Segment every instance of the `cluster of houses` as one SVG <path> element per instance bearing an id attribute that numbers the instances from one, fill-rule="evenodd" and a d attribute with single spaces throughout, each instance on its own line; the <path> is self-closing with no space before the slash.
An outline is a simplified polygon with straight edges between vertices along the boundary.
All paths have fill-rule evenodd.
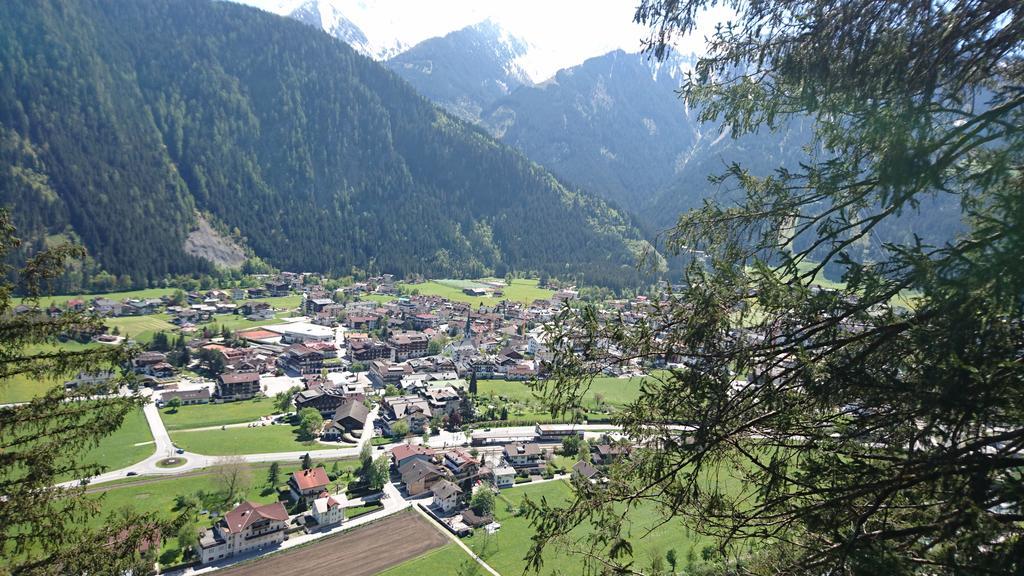
<path id="1" fill-rule="evenodd" d="M 288 480 L 288 493 L 292 504 L 304 504 L 298 508 L 301 512 L 290 516 L 283 501 L 261 505 L 246 501 L 239 504 L 200 534 L 194 548 L 200 564 L 207 564 L 256 550 L 279 546 L 290 532 L 301 530 L 311 532 L 330 529 L 341 525 L 345 520 L 348 501 L 344 492 L 330 493 L 330 479 L 326 470 L 322 466 L 294 472 Z"/>

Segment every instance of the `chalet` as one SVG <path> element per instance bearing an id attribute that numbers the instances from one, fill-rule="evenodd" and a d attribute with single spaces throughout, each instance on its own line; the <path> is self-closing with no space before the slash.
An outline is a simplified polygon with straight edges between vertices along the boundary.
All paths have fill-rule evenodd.
<path id="1" fill-rule="evenodd" d="M 431 490 L 436 483 L 446 478 L 447 475 L 444 469 L 428 462 L 417 459 L 413 459 L 403 464 L 399 471 L 402 481 L 405 485 L 408 496 L 417 496 Z"/>
<path id="2" fill-rule="evenodd" d="M 261 506 L 246 501 L 228 513 L 210 529 L 206 530 L 200 537 L 195 549 L 200 563 L 203 564 L 251 551 L 281 544 L 285 538 L 288 516 L 283 504 L 279 502 Z"/>
<path id="3" fill-rule="evenodd" d="M 300 344 L 296 344 L 289 347 L 278 359 L 278 365 L 286 370 L 300 374 L 306 374 L 319 373 L 323 367 L 324 355 L 321 351 L 315 350 Z"/>
<path id="4" fill-rule="evenodd" d="M 298 471 L 292 474 L 288 483 L 292 499 L 297 502 L 304 499 L 308 504 L 318 497 L 322 492 L 326 491 L 330 481 L 326 470 L 322 467 L 315 468 Z"/>
<path id="5" fill-rule="evenodd" d="M 291 291 L 291 284 L 282 280 L 275 280 L 273 281 L 269 281 L 264 284 L 265 291 L 273 297 L 279 297 L 288 296 Z"/>
<path id="6" fill-rule="evenodd" d="M 598 477 L 599 473 L 598 469 L 590 463 L 583 460 L 580 460 L 573 465 L 572 472 L 573 477 L 589 481 L 595 480 Z"/>
<path id="7" fill-rule="evenodd" d="M 98 297 L 92 300 L 94 312 L 102 316 L 118 316 L 122 315 L 122 304 L 118 302 L 102 297 Z"/>
<path id="8" fill-rule="evenodd" d="M 517 470 L 524 469 L 536 469 L 542 467 L 545 463 L 545 455 L 539 444 L 533 443 L 514 442 L 509 444 L 505 445 L 503 452 L 506 461 Z"/>
<path id="9" fill-rule="evenodd" d="M 433 484 L 432 489 L 434 506 L 444 513 L 450 512 L 457 508 L 459 503 L 459 499 L 463 491 L 459 486 L 447 480 L 442 479 Z"/>
<path id="10" fill-rule="evenodd" d="M 593 463 L 599 465 L 609 465 L 629 455 L 630 451 L 630 446 L 619 444 L 599 444 L 593 448 Z"/>
<path id="11" fill-rule="evenodd" d="M 257 395 L 261 390 L 259 374 L 254 372 L 230 372 L 219 375 L 215 388 L 215 395 L 218 399 L 227 401 L 251 399 Z"/>
<path id="12" fill-rule="evenodd" d="M 74 379 L 65 382 L 65 388 L 72 389 L 80 387 L 105 386 L 117 380 L 115 372 L 107 370 L 92 372 L 79 372 Z"/>
<path id="13" fill-rule="evenodd" d="M 274 319 L 275 315 L 273 307 L 269 303 L 263 302 L 246 302 L 236 310 L 250 320 L 269 320 Z"/>
<path id="14" fill-rule="evenodd" d="M 339 440 L 342 434 L 347 433 L 356 432 L 361 433 L 365 425 L 369 411 L 363 403 L 354 399 L 351 399 L 346 401 L 338 407 L 334 414 L 332 419 L 325 427 L 324 431 L 320 437 L 325 440 Z"/>
<path id="15" fill-rule="evenodd" d="M 399 469 L 407 463 L 417 459 L 426 462 L 430 462 L 433 460 L 435 453 L 432 449 L 420 445 L 406 444 L 401 444 L 390 451 L 395 468 Z"/>
<path id="16" fill-rule="evenodd" d="M 474 478 L 478 475 L 481 469 L 480 461 L 473 457 L 467 452 L 458 448 L 446 452 L 442 463 L 451 473 L 457 482 L 461 483 L 466 480 Z"/>
<path id="17" fill-rule="evenodd" d="M 300 411 L 306 408 L 314 408 L 319 411 L 324 418 L 329 418 L 346 401 L 347 396 L 344 390 L 332 387 L 317 387 L 301 391 L 295 395 L 294 400 L 296 411 Z"/>
<path id="18" fill-rule="evenodd" d="M 362 362 L 367 362 L 378 359 L 390 359 L 393 353 L 392 349 L 386 345 L 378 341 L 370 339 L 352 339 L 349 343 L 349 355 L 352 360 Z"/>
<path id="19" fill-rule="evenodd" d="M 430 386 L 425 390 L 424 394 L 430 406 L 432 414 L 451 414 L 459 410 L 461 399 L 459 392 L 450 386 Z"/>
<path id="20" fill-rule="evenodd" d="M 417 395 L 407 395 L 401 396 L 385 397 L 382 402 L 382 414 L 386 420 L 397 420 L 416 412 L 424 413 L 429 418 L 432 414 L 429 402 Z"/>
<path id="21" fill-rule="evenodd" d="M 494 485 L 499 488 L 507 488 L 513 486 L 516 473 L 515 469 L 510 466 L 504 465 L 493 468 L 492 473 L 494 481 Z"/>
<path id="22" fill-rule="evenodd" d="M 307 316 L 312 316 L 322 311 L 326 308 L 335 304 L 333 300 L 329 298 L 307 298 L 304 303 L 304 311 Z"/>

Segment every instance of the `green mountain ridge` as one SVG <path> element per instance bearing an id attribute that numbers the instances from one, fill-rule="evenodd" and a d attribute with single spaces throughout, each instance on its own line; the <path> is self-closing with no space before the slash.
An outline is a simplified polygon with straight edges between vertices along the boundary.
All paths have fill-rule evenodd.
<path id="1" fill-rule="evenodd" d="M 42 1 L 0 4 L 0 204 L 11 208 L 21 233 L 34 247 L 60 235 L 80 238 L 100 267 L 140 285 L 157 283 L 165 275 L 209 270 L 210 263 L 182 251 L 187 234 L 197 226 L 196 211 L 209 215 L 222 230 L 229 230 L 257 256 L 283 269 L 349 273 L 353 268 L 444 276 L 476 276 L 528 269 L 612 286 L 628 284 L 635 276 L 635 248 L 644 242 L 631 218 L 586 193 L 565 186 L 547 171 L 475 127 L 439 111 L 396 76 L 344 44 L 299 23 L 239 5 L 203 0 Z"/>

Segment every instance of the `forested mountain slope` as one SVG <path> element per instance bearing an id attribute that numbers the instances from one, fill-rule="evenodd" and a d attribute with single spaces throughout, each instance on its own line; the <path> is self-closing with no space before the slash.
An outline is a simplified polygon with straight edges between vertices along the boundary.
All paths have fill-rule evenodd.
<path id="1" fill-rule="evenodd" d="M 38 243 L 55 234 L 78 235 L 101 266 L 141 284 L 206 266 L 181 250 L 198 210 L 265 260 L 281 268 L 346 273 L 353 267 L 441 275 L 503 274 L 510 269 L 543 271 L 560 276 L 581 274 L 589 282 L 625 282 L 632 275 L 635 248 L 643 242 L 629 218 L 589 196 L 561 185 L 550 173 L 488 136 L 484 131 L 442 113 L 399 78 L 342 43 L 297 22 L 238 5 L 204 0 L 46 0 L 0 3 L 0 203 L 12 207 L 22 231 Z"/>

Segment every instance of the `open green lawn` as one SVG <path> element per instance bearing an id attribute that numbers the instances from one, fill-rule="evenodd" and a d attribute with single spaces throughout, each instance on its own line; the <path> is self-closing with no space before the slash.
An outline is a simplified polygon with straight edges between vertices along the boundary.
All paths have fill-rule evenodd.
<path id="1" fill-rule="evenodd" d="M 400 284 L 402 288 L 409 291 L 418 290 L 420 294 L 440 296 L 450 300 L 476 304 L 480 303 L 493 304 L 503 300 L 519 301 L 528 304 L 534 300 L 549 298 L 554 292 L 537 286 L 537 280 L 525 279 L 514 279 L 511 285 L 503 287 L 503 297 L 485 297 L 471 296 L 462 292 L 463 288 L 472 287 L 489 288 L 476 281 L 468 280 L 462 280 L 440 279 L 417 284 Z M 490 281 L 497 281 L 504 284 L 504 280 L 492 279 L 483 279 Z"/>
<path id="2" fill-rule="evenodd" d="M 73 378 L 75 374 L 71 374 L 64 378 L 50 379 L 39 379 L 32 377 L 20 375 L 5 379 L 0 379 L 0 404 L 23 402 L 40 395 L 54 386 L 61 386 L 65 382 Z M 59 350 L 78 351 L 100 346 L 103 344 L 91 343 L 83 344 L 76 341 L 68 341 L 60 343 L 28 346 L 23 352 L 24 356 Z"/>
<path id="3" fill-rule="evenodd" d="M 281 310 L 292 310 L 298 308 L 301 303 L 301 295 L 295 294 L 278 297 L 270 297 L 247 300 L 244 302 L 266 302 L 276 309 Z"/>
<path id="4" fill-rule="evenodd" d="M 185 431 L 171 432 L 171 438 L 175 444 L 188 451 L 208 455 L 250 454 L 295 451 L 310 451 L 331 449 L 331 446 L 314 442 L 308 443 L 298 440 L 298 427 L 286 425 L 271 425 L 256 428 L 242 427 L 189 432 Z"/>
<path id="5" fill-rule="evenodd" d="M 376 575 L 378 576 L 443 575 L 459 573 L 459 567 L 473 563 L 473 559 L 464 552 L 462 548 L 453 543 L 451 543 L 425 554 L 402 563 Z"/>
<path id="6" fill-rule="evenodd" d="M 501 529 L 491 537 L 480 529 L 463 541 L 501 574 L 522 574 L 526 566 L 524 558 L 530 546 L 533 531 L 527 518 L 515 515 L 517 509 L 525 494 L 535 501 L 545 498 L 552 504 L 567 502 L 572 496 L 572 488 L 565 481 L 553 481 L 538 484 L 522 486 L 503 490 L 495 508 L 495 520 L 501 524 Z M 645 569 L 651 565 L 651 554 L 663 557 L 669 549 L 675 549 L 681 568 L 693 548 L 696 558 L 700 558 L 700 550 L 711 541 L 691 533 L 680 522 L 669 522 L 647 533 L 656 523 L 656 512 L 653 506 L 644 505 L 628 513 L 626 525 L 633 548 L 633 558 L 638 569 Z M 540 575 L 581 573 L 582 558 L 559 550 L 549 549 L 544 556 L 544 565 Z M 591 528 L 582 525 L 576 533 L 584 537 Z"/>
<path id="7" fill-rule="evenodd" d="M 257 398 L 257 399 L 219 404 L 206 404 L 182 406 L 175 411 L 166 407 L 161 410 L 161 416 L 167 429 L 171 431 L 256 421 L 262 416 L 278 412 L 270 398 Z"/>
<path id="8" fill-rule="evenodd" d="M 147 343 L 151 341 L 155 333 L 160 331 L 169 332 L 176 330 L 176 326 L 169 322 L 170 316 L 166 314 L 157 314 L 153 315 L 107 318 L 104 322 L 112 331 L 116 326 L 120 335 L 135 340 L 140 343 Z"/>
<path id="9" fill-rule="evenodd" d="M 81 299 L 88 302 L 97 297 L 102 297 L 116 301 L 120 301 L 127 298 L 135 299 L 159 298 L 165 295 L 172 295 L 176 290 L 172 288 L 152 288 L 138 290 L 118 292 L 75 295 L 47 296 L 40 299 L 40 306 L 45 307 L 54 304 L 61 306 L 71 299 Z M 15 299 L 20 303 L 21 299 Z"/>
<path id="10" fill-rule="evenodd" d="M 203 506 L 212 511 L 225 512 L 231 505 L 225 502 L 221 484 L 216 474 L 210 469 L 197 473 L 164 479 L 155 479 L 147 477 L 138 477 L 116 484 L 103 484 L 90 491 L 93 498 L 101 499 L 101 513 L 94 516 L 92 522 L 97 526 L 103 523 L 108 514 L 124 508 L 130 508 L 139 512 L 156 513 L 168 518 L 175 516 L 174 501 L 178 495 L 195 495 L 201 492 L 208 495 L 201 500 Z M 236 495 L 233 501 L 249 500 L 258 503 L 269 503 L 277 500 L 277 492 L 266 482 L 270 463 L 248 465 L 251 481 L 243 494 Z M 181 551 L 178 547 L 177 539 L 173 537 L 165 538 L 160 563 L 169 564 L 181 561 Z M 280 468 L 279 485 L 283 485 L 291 473 L 301 469 L 300 463 L 290 464 L 281 463 Z M 355 470 L 358 466 L 358 460 L 337 461 L 341 472 Z M 208 516 L 200 516 L 199 526 L 205 527 L 213 522 Z M 314 461 L 314 465 L 323 464 L 330 473 L 334 463 Z"/>
<path id="11" fill-rule="evenodd" d="M 102 464 L 108 471 L 123 468 L 147 458 L 154 453 L 155 445 L 147 422 L 142 410 L 138 409 L 126 415 L 121 427 L 111 435 L 102 439 L 97 446 L 86 451 L 80 456 L 80 462 L 90 464 Z M 60 478 L 64 480 L 72 478 Z"/>
<path id="12" fill-rule="evenodd" d="M 283 311 L 275 314 L 275 319 L 267 320 L 248 320 L 242 314 L 215 315 L 207 326 L 219 332 L 222 327 L 226 327 L 232 331 L 237 331 L 251 328 L 280 323 L 279 319 L 293 316 L 293 312 Z"/>
<path id="13" fill-rule="evenodd" d="M 626 378 L 608 377 L 602 377 L 594 379 L 588 391 L 584 397 L 584 405 L 589 408 L 596 407 L 595 394 L 601 394 L 605 403 L 615 406 L 621 406 L 633 400 L 638 396 L 643 377 Z M 524 402 L 537 402 L 533 391 L 528 387 L 526 382 L 499 380 L 479 380 L 478 385 L 478 396 L 500 396 L 510 400 Z"/>

